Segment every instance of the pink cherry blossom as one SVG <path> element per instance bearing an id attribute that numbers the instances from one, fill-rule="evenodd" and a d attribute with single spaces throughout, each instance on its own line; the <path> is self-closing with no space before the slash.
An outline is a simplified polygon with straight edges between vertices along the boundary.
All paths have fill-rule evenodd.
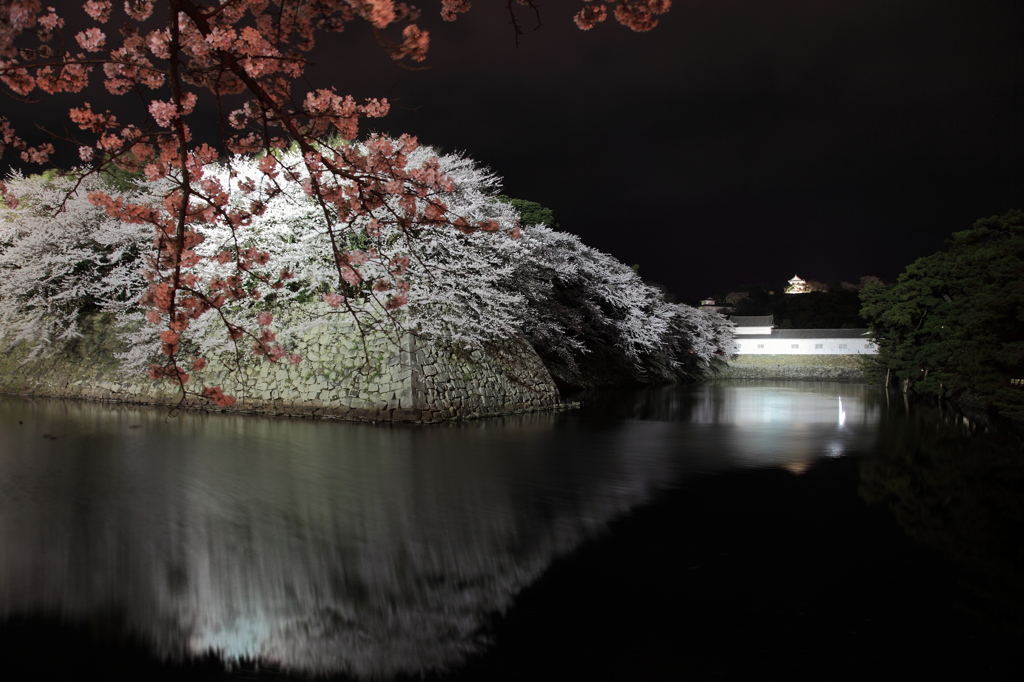
<path id="1" fill-rule="evenodd" d="M 151 16 L 154 8 L 154 4 L 153 0 L 126 0 L 124 3 L 125 12 L 133 19 L 137 21 L 144 21 Z"/>
<path id="2" fill-rule="evenodd" d="M 442 6 L 441 15 L 445 21 L 455 21 L 458 14 L 467 12 L 470 8 L 470 0 L 445 0 Z"/>
<path id="3" fill-rule="evenodd" d="M 399 294 L 389 297 L 385 305 L 385 310 L 393 310 L 408 304 L 408 299 L 405 293 Z"/>
<path id="4" fill-rule="evenodd" d="M 48 13 L 39 17 L 38 19 L 38 23 L 45 28 L 52 31 L 64 27 L 64 19 L 58 16 L 53 8 L 47 7 Z M 11 23 L 15 24 L 14 14 L 14 9 L 12 6 L 12 15 L 10 19 Z M 13 3 L 12 4 L 17 5 L 17 3 Z"/>
<path id="5" fill-rule="evenodd" d="M 112 4 L 110 0 L 88 0 L 82 5 L 87 14 L 95 20 L 101 23 L 105 23 L 109 20 Z"/>
<path id="6" fill-rule="evenodd" d="M 607 17 L 607 9 L 604 3 L 587 5 L 583 8 L 573 17 L 576 24 L 580 29 L 585 31 L 593 28 L 596 24 L 604 21 Z"/>
<path id="7" fill-rule="evenodd" d="M 361 278 L 357 271 L 350 267 L 346 266 L 339 267 L 342 277 L 345 282 L 351 285 L 357 285 L 361 282 Z"/>
<path id="8" fill-rule="evenodd" d="M 171 123 L 172 119 L 176 117 L 177 111 L 175 104 L 171 102 L 156 100 L 149 102 L 148 110 L 160 127 L 169 127 Z"/>
<path id="9" fill-rule="evenodd" d="M 106 36 L 104 32 L 95 26 L 78 33 L 75 37 L 77 42 L 85 51 L 94 51 L 98 50 L 106 44 Z"/>
<path id="10" fill-rule="evenodd" d="M 53 145 L 49 143 L 45 143 L 36 147 L 30 147 L 21 153 L 21 157 L 24 161 L 41 164 L 46 163 L 49 159 L 50 155 L 55 152 Z"/>

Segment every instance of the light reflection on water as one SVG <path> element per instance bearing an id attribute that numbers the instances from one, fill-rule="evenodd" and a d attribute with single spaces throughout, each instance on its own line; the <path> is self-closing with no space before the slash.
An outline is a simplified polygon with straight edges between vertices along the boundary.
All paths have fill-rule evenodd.
<path id="1" fill-rule="evenodd" d="M 795 473 L 803 472 L 819 457 L 841 457 L 848 453 L 864 453 L 872 447 L 885 404 L 884 394 L 872 386 L 826 382 L 750 382 L 713 384 L 694 388 L 663 387 L 637 392 L 631 403 L 614 396 L 602 405 L 602 396 L 595 396 L 596 411 L 616 420 L 616 428 L 643 442 L 645 449 L 667 448 L 676 453 L 672 464 L 684 471 L 721 471 L 733 468 L 783 467 Z"/>
<path id="2" fill-rule="evenodd" d="M 609 407 L 594 398 L 581 413 L 528 415 L 451 426 L 396 427 L 184 413 L 174 417 L 155 409 L 53 401 L 0 399 L 0 616 L 51 614 L 86 623 L 98 613 L 122 612 L 124 627 L 167 656 L 215 653 L 227 659 L 263 659 L 301 670 L 381 676 L 449 668 L 487 645 L 486 619 L 509 608 L 515 596 L 561 557 L 686 475 L 748 467 L 784 467 L 798 474 L 819 458 L 867 451 L 872 446 L 881 412 L 879 393 L 863 386 L 837 384 L 742 384 L 652 389 Z M 839 396 L 847 417 L 840 424 Z"/>

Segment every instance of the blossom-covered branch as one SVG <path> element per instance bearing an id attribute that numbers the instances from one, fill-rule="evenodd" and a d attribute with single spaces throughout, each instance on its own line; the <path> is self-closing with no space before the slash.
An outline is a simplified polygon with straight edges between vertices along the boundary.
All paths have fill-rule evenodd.
<path id="1" fill-rule="evenodd" d="M 83 100 L 69 110 L 79 157 L 95 173 L 114 171 L 134 173 L 163 188 L 162 200 L 154 203 L 96 186 L 87 197 L 115 220 L 155 230 L 155 254 L 146 261 L 147 288 L 139 300 L 150 309 L 146 319 L 162 328 L 164 361 L 151 367 L 149 376 L 170 378 L 186 392 L 231 403 L 215 386 L 187 390 L 188 375 L 179 352 L 192 324 L 208 315 L 223 319 L 229 339 L 256 338 L 253 349 L 273 361 L 294 357 L 272 340 L 268 317 L 250 327 L 233 322 L 220 310 L 228 302 L 257 297 L 261 283 L 280 288 L 292 272 L 282 267 L 277 276 L 263 275 L 270 253 L 254 248 L 235 247 L 212 251 L 200 248 L 207 236 L 198 226 L 216 225 L 232 234 L 261 216 L 278 180 L 298 179 L 319 210 L 325 256 L 335 273 L 326 302 L 355 311 L 348 301 L 364 284 L 357 270 L 367 252 L 352 246 L 354 237 L 385 223 L 405 240 L 417 238 L 424 229 L 452 228 L 463 234 L 496 230 L 495 222 L 451 215 L 445 202 L 431 198 L 454 189 L 451 181 L 431 158 L 410 166 L 409 159 L 419 146 L 412 135 L 393 140 L 374 137 L 356 146 L 360 118 L 385 116 L 390 105 L 384 98 L 359 101 L 330 87 L 302 87 L 319 35 L 337 33 L 355 21 L 368 23 L 397 62 L 422 62 L 429 46 L 429 34 L 415 23 L 420 11 L 395 0 L 126 0 L 87 0 L 79 6 L 91 23 L 72 35 L 66 34 L 69 18 L 37 0 L 0 0 L 0 81 L 10 94 L 24 101 L 62 93 L 77 93 Z M 56 151 L 52 140 L 32 143 L 0 116 L 0 154 L 15 152 L 23 162 L 45 164 Z M 619 0 L 612 11 L 618 22 L 634 30 L 648 30 L 668 8 L 669 0 Z M 384 309 L 395 310 L 409 301 L 407 267 L 400 259 L 375 276 L 372 290 L 385 296 Z M 145 105 L 134 114 L 94 110 L 85 97 L 97 73 L 106 91 L 114 95 L 139 94 Z M 222 149 L 196 140 L 188 121 L 210 101 L 225 114 Z M 260 159 L 240 183 L 210 166 L 226 153 Z M 588 3 L 575 19 L 581 28 L 589 28 L 606 14 L 605 3 Z M 469 0 L 441 0 L 441 16 L 448 21 L 469 9 Z M 0 194 L 10 206 L 18 200 L 1 181 Z M 239 202 L 235 193 L 264 192 Z M 533 0 L 516 0 L 516 4 L 536 8 Z M 285 149 L 299 152 L 285 160 Z"/>

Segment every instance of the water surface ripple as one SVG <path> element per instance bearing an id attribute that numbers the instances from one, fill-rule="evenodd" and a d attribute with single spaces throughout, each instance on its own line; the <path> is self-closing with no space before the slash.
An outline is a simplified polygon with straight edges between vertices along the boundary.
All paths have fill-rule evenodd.
<path id="1" fill-rule="evenodd" d="M 783 468 L 798 474 L 822 459 L 867 452 L 875 445 L 885 396 L 871 387 L 845 384 L 750 384 L 656 389 L 609 398 L 591 397 L 582 412 L 528 415 L 445 426 L 376 426 L 322 421 L 167 412 L 153 408 L 0 398 L 0 618 L 47 616 L 78 624 L 111 619 L 162 657 L 190 657 L 212 653 L 226 660 L 261 660 L 299 671 L 381 677 L 449 669 L 488 646 L 490 621 L 555 562 L 687 477 L 746 468 Z"/>

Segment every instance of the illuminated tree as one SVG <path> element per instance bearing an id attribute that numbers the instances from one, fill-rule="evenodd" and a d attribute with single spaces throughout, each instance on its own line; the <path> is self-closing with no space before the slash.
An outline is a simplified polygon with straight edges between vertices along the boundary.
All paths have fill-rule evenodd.
<path id="1" fill-rule="evenodd" d="M 8 188 L 21 198 L 14 206 L 0 207 L 0 337 L 6 347 L 19 343 L 29 343 L 31 357 L 45 352 L 54 346 L 80 336 L 80 325 L 89 313 L 104 312 L 125 315 L 138 305 L 138 300 L 146 286 L 144 256 L 152 239 L 152 229 L 147 226 L 118 220 L 90 203 L 86 194 L 110 189 L 98 175 L 82 179 L 65 175 L 48 173 L 31 177 L 15 176 L 8 178 Z M 132 202 L 157 202 L 160 198 L 142 187 L 127 195 Z"/>
<path id="2" fill-rule="evenodd" d="M 732 325 L 721 315 L 667 302 L 661 290 L 644 282 L 633 268 L 598 250 L 585 245 L 574 235 L 537 225 L 523 228 L 514 276 L 502 284 L 527 299 L 523 330 L 557 381 L 567 388 L 587 388 L 625 383 L 656 383 L 704 378 L 715 372 L 734 351 Z"/>
<path id="3" fill-rule="evenodd" d="M 449 214 L 445 204 L 430 197 L 452 190 L 452 181 L 430 160 L 412 168 L 407 161 L 418 145 L 411 135 L 392 140 L 372 136 L 361 146 L 323 143 L 328 134 L 355 141 L 360 118 L 385 116 L 389 105 L 385 99 L 356 100 L 329 87 L 303 89 L 307 60 L 319 34 L 340 32 L 351 22 L 366 21 L 395 61 L 423 61 L 430 37 L 414 23 L 419 10 L 395 0 L 131 0 L 117 5 L 109 0 L 87 0 L 80 5 L 93 23 L 72 36 L 65 34 L 66 18 L 37 0 L 0 0 L 0 80 L 13 96 L 30 102 L 34 96 L 77 92 L 83 100 L 69 111 L 72 123 L 91 138 L 77 144 L 80 157 L 98 172 L 117 168 L 167 183 L 163 201 L 155 205 L 101 189 L 92 190 L 88 199 L 120 221 L 155 227 L 155 248 L 147 267 L 148 287 L 141 301 L 150 308 L 149 322 L 161 326 L 165 364 L 151 366 L 150 377 L 177 380 L 185 394 L 188 378 L 179 356 L 181 337 L 195 320 L 221 310 L 228 301 L 251 297 L 253 288 L 241 285 L 254 279 L 282 287 L 292 274 L 286 268 L 267 275 L 268 253 L 234 244 L 212 255 L 233 273 L 204 278 L 197 269 L 204 260 L 199 224 L 220 224 L 232 233 L 264 212 L 263 201 L 233 202 L 223 179 L 207 171 L 222 150 L 194 141 L 188 120 L 202 97 L 212 97 L 225 115 L 224 151 L 259 156 L 258 175 L 238 188 L 248 192 L 271 192 L 276 180 L 299 174 L 320 209 L 336 278 L 330 301 L 342 304 L 349 294 L 353 236 L 369 213 L 387 205 L 387 224 L 407 236 L 422 228 L 453 227 L 465 232 L 494 228 L 491 221 L 474 222 Z M 618 22 L 636 31 L 651 30 L 670 5 L 669 0 L 618 0 L 612 12 Z M 85 94 L 97 69 L 109 94 L 142 94 L 143 110 L 130 114 L 94 111 Z M 51 141 L 31 145 L 0 116 L 0 154 L 13 150 L 25 162 L 46 163 L 55 149 Z M 225 323 L 232 340 L 248 339 L 274 361 L 285 353 L 267 352 L 265 316 L 255 328 Z M 374 284 L 395 309 L 409 299 L 399 267 Z M 589 29 L 609 14 L 605 3 L 588 2 L 575 17 L 580 28 Z M 441 16 L 448 21 L 470 8 L 470 0 L 441 0 Z M 192 392 L 228 405 L 234 400 L 213 386 Z M 298 162 L 282 163 L 279 151 L 296 144 Z M 514 4 L 535 8 L 533 0 L 505 0 L 515 20 Z M 9 206 L 18 200 L 1 182 L 0 194 Z M 116 33 L 105 29 L 113 17 L 121 29 Z"/>
<path id="4" fill-rule="evenodd" d="M 519 227 L 523 217 L 499 197 L 500 178 L 462 155 L 440 155 L 425 145 L 410 153 L 410 167 L 435 157 L 439 168 L 452 182 L 452 190 L 434 197 L 467 221 L 492 222 L 496 230 L 428 230 L 419 238 L 375 218 L 387 204 L 366 215 L 346 245 L 345 296 L 335 293 L 336 266 L 317 201 L 304 191 L 305 175 L 278 179 L 269 193 L 236 192 L 260 161 L 245 156 L 206 167 L 227 188 L 231 202 L 262 201 L 266 208 L 247 224 L 231 229 L 220 222 L 196 223 L 198 261 L 193 271 L 199 279 L 247 288 L 246 297 L 226 297 L 216 314 L 199 316 L 179 344 L 178 355 L 200 359 L 234 351 L 232 341 L 224 337 L 220 315 L 232 326 L 262 329 L 255 352 L 275 360 L 300 360 L 286 351 L 287 341 L 321 324 L 333 315 L 352 315 L 368 330 L 388 326 L 470 351 L 525 335 L 562 386 L 578 388 L 626 382 L 651 383 L 706 377 L 732 352 L 732 328 L 721 316 L 666 302 L 661 291 L 643 282 L 632 268 L 582 243 L 577 237 L 536 224 Z M 105 312 L 127 343 L 119 359 L 130 372 L 145 368 L 163 344 L 157 327 L 141 324 L 146 250 L 153 237 L 146 226 L 115 219 L 86 199 L 87 192 L 103 187 L 101 177 L 72 173 L 12 178 L 10 185 L 21 198 L 17 207 L 0 210 L 0 341 L 30 341 L 38 352 L 75 337 L 91 312 Z M 237 282 L 227 251 L 235 248 L 267 254 L 269 262 L 252 266 L 247 282 Z M 132 195 L 139 201 L 159 201 L 165 180 L 139 183 Z M 390 277 L 407 285 L 405 305 L 391 306 Z M 279 152 L 280 162 L 290 164 L 300 152 L 294 149 Z M 284 279 L 271 276 L 276 268 L 294 274 Z M 61 201 L 66 210 L 53 215 Z"/>
<path id="5" fill-rule="evenodd" d="M 198 227 L 205 240 L 196 250 L 202 258 L 196 272 L 209 281 L 232 276 L 231 260 L 223 254 L 235 247 L 267 254 L 270 261 L 253 272 L 249 297 L 227 303 L 234 324 L 258 326 L 260 314 L 287 309 L 293 311 L 291 324 L 301 326 L 303 311 L 315 316 L 342 314 L 353 316 L 366 329 L 391 328 L 411 331 L 424 338 L 441 339 L 467 349 L 518 334 L 524 300 L 499 286 L 512 275 L 520 251 L 518 217 L 513 209 L 495 198 L 500 182 L 494 174 L 462 155 L 438 155 L 431 147 L 420 146 L 409 154 L 408 165 L 413 168 L 432 160 L 450 182 L 450 190 L 433 196 L 456 218 L 457 226 L 484 224 L 483 229 L 435 229 L 417 226 L 402 230 L 387 218 L 401 199 L 390 199 L 354 221 L 344 246 L 347 256 L 342 266 L 343 292 L 337 286 L 338 261 L 332 257 L 331 235 L 316 202 L 306 191 L 308 176 L 299 170 L 291 179 L 280 178 L 269 191 L 255 196 L 266 208 L 247 225 L 231 229 L 217 222 Z M 209 168 L 210 174 L 222 181 L 234 201 L 251 201 L 254 197 L 236 189 L 257 171 L 258 161 L 242 157 Z M 281 161 L 289 165 L 301 156 L 294 148 L 280 154 Z M 272 343 L 261 351 L 278 356 L 285 351 Z M 276 269 L 290 273 L 283 281 L 273 275 Z"/>

